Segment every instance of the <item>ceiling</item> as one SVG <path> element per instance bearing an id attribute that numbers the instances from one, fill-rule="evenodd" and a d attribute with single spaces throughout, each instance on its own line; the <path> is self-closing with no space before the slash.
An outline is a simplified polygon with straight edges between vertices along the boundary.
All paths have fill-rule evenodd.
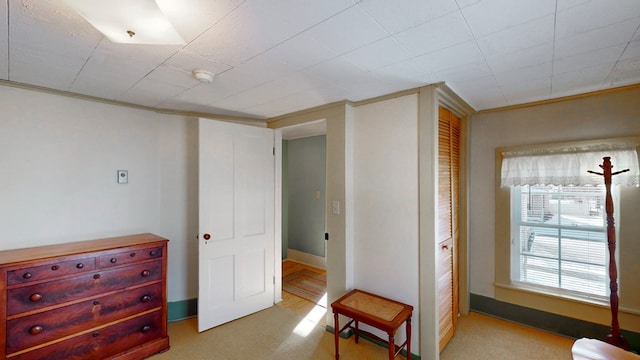
<path id="1" fill-rule="evenodd" d="M 357 101 L 443 81 L 477 111 L 640 83 L 640 1 L 636 0 L 288 0 L 157 0 L 187 45 L 136 45 L 112 43 L 60 0 L 0 0 L 0 78 L 4 84 L 19 83 L 160 109 L 265 119 L 342 100 Z M 192 75 L 193 69 L 204 69 L 216 75 L 211 83 L 198 82 Z"/>

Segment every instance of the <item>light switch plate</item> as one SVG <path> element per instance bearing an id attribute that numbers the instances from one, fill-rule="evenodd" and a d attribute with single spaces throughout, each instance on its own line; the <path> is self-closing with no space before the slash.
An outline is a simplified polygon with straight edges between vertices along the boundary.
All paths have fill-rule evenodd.
<path id="1" fill-rule="evenodd" d="M 128 182 L 128 171 L 126 170 L 118 170 L 117 173 L 117 182 L 120 184 L 127 184 Z"/>
<path id="2" fill-rule="evenodd" d="M 339 215 L 340 213 L 340 202 L 336 200 L 333 200 L 332 203 L 332 213 L 335 215 Z"/>

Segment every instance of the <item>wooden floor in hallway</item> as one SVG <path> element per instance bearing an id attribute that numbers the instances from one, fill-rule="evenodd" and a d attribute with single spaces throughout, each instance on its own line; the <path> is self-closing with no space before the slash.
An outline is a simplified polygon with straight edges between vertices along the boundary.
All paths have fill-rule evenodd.
<path id="1" fill-rule="evenodd" d="M 326 310 L 327 304 L 317 304 L 298 296 L 282 290 L 282 297 L 283 301 L 277 304 L 279 306 L 304 317 L 312 316 L 317 317 L 322 313 L 324 307 L 324 313 L 318 321 L 318 326 L 325 327 L 326 325 Z M 287 259 L 282 261 L 282 276 L 283 278 L 297 271 L 306 269 L 326 276 L 326 270 L 315 267 Z"/>

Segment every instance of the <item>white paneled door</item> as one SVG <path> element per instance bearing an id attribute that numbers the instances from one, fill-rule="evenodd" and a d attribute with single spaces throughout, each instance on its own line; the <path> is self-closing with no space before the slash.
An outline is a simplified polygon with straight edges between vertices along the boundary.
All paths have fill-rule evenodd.
<path id="1" fill-rule="evenodd" d="M 274 301 L 274 257 L 275 253 L 274 238 L 274 132 L 270 129 L 205 119 L 199 119 L 199 273 L 198 330 L 202 331 L 272 306 Z"/>

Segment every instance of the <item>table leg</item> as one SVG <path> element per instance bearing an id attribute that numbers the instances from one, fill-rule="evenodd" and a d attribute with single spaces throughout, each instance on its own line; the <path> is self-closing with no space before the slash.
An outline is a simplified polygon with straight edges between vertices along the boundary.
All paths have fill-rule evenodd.
<path id="1" fill-rule="evenodd" d="M 339 358 L 339 317 L 338 313 L 334 312 L 334 331 L 335 351 L 335 359 L 338 360 Z"/>
<path id="2" fill-rule="evenodd" d="M 409 360 L 411 359 L 411 317 L 408 317 L 406 321 L 406 331 L 407 345 L 406 350 L 407 354 L 406 359 Z"/>
<path id="3" fill-rule="evenodd" d="M 388 343 L 389 351 L 389 360 L 393 360 L 395 357 L 395 345 L 394 334 L 393 332 L 389 332 L 389 345 Z"/>
<path id="4" fill-rule="evenodd" d="M 359 324 L 358 320 L 355 320 L 355 343 L 357 344 L 359 340 Z"/>

